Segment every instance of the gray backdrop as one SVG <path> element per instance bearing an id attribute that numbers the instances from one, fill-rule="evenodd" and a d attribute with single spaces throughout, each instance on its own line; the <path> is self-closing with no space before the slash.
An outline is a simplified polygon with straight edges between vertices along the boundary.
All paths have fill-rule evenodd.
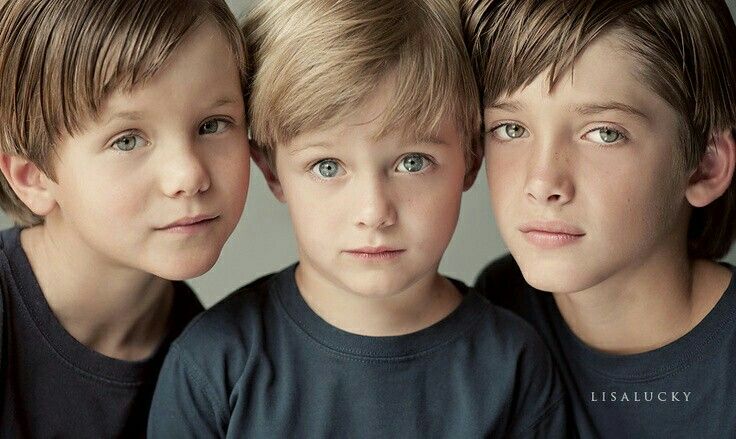
<path id="1" fill-rule="evenodd" d="M 243 218 L 224 248 L 220 259 L 213 269 L 206 274 L 190 282 L 206 306 L 210 306 L 233 290 L 264 274 L 277 270 L 295 261 L 296 257 L 295 243 L 286 207 L 276 201 L 268 189 L 259 170 L 252 164 L 250 188 Z M 479 270 L 489 261 L 504 253 L 506 249 L 501 240 L 492 217 L 484 170 L 482 170 L 475 184 L 464 196 L 459 223 L 455 234 L 444 256 L 441 267 L 443 273 L 470 283 Z M 258 0 L 226 0 L 238 17 Z M 0 212 L 0 226 L 6 227 L 12 225 L 6 217 Z M 736 249 L 725 258 L 736 265 Z M 736 0 L 726 0 L 732 11 L 736 12 Z"/>

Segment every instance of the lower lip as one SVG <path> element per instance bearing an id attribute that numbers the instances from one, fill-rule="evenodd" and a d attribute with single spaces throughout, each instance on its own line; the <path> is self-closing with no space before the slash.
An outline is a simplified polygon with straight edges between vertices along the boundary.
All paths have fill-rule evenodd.
<path id="1" fill-rule="evenodd" d="M 547 249 L 553 249 L 562 247 L 573 244 L 580 240 L 585 235 L 576 235 L 561 233 L 557 233 L 538 231 L 531 231 L 523 233 L 527 241 L 540 248 Z"/>
<path id="2" fill-rule="evenodd" d="M 387 251 L 374 253 L 358 252 L 347 251 L 346 253 L 351 256 L 355 258 L 360 260 L 371 261 L 379 261 L 392 260 L 398 258 L 405 250 L 395 250 L 393 251 Z"/>
<path id="3" fill-rule="evenodd" d="M 181 225 L 160 229 L 158 230 L 171 233 L 182 234 L 196 234 L 205 230 L 216 221 L 220 217 L 214 217 L 216 218 L 209 219 L 186 225 Z"/>

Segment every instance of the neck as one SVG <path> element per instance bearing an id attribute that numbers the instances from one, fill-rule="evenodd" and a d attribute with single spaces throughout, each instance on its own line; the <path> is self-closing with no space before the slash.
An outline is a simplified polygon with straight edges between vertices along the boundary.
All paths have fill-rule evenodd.
<path id="1" fill-rule="evenodd" d="M 644 263 L 639 262 L 634 266 L 626 267 L 598 284 L 579 292 L 554 294 L 554 298 L 565 321 L 575 335 L 588 345 L 600 351 L 615 354 L 634 354 L 657 349 L 678 339 L 694 328 L 713 308 L 729 284 L 731 275 L 730 270 L 710 261 L 691 261 L 685 256 L 686 252 L 673 251 L 654 256 Z"/>
<path id="2" fill-rule="evenodd" d="M 434 270 L 401 291 L 383 295 L 379 297 L 364 296 L 336 284 L 321 274 L 302 259 L 296 271 L 296 281 L 303 298 L 314 312 L 330 324 L 342 330 L 359 335 L 372 336 L 392 336 L 403 335 L 419 331 L 441 320 L 451 313 L 462 302 L 462 296 L 452 283 Z"/>
<path id="3" fill-rule="evenodd" d="M 27 255 L 42 291 L 52 311 L 65 329 L 77 340 L 91 349 L 110 357 L 131 361 L 145 359 L 153 353 L 164 336 L 173 297 L 173 283 L 136 269 L 122 266 L 102 257 L 75 235 L 49 225 L 42 225 L 21 231 L 21 244 Z"/>

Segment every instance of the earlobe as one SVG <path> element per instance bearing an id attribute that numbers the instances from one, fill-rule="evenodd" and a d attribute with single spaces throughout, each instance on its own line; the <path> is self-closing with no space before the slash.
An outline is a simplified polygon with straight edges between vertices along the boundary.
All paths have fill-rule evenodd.
<path id="1" fill-rule="evenodd" d="M 56 206 L 56 201 L 52 193 L 49 189 L 49 179 L 44 172 L 39 169 L 37 165 L 25 158 L 19 156 L 2 153 L 0 156 L 0 170 L 19 199 L 36 215 L 43 217 L 47 216 Z"/>
<path id="2" fill-rule="evenodd" d="M 261 150 L 255 147 L 251 147 L 251 157 L 260 169 L 265 178 L 269 188 L 276 198 L 283 203 L 285 200 L 281 184 L 279 179 L 275 171 L 271 166 Z"/>
<path id="3" fill-rule="evenodd" d="M 691 176 L 686 193 L 687 200 L 694 207 L 704 207 L 723 195 L 730 186 L 736 165 L 736 141 L 733 130 L 729 129 L 719 133 L 714 134 L 699 164 Z"/>

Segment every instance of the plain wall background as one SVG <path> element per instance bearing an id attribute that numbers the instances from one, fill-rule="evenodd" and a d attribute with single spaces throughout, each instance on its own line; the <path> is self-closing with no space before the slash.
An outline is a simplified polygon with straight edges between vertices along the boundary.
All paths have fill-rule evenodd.
<path id="1" fill-rule="evenodd" d="M 243 218 L 224 248 L 219 261 L 208 273 L 190 282 L 206 306 L 210 306 L 235 289 L 263 275 L 280 269 L 296 260 L 296 249 L 288 212 L 285 206 L 276 201 L 268 189 L 259 169 L 252 163 L 250 188 Z M 475 276 L 485 264 L 507 251 L 501 240 L 492 217 L 484 167 L 475 184 L 464 196 L 459 222 L 454 237 L 445 254 L 440 269 L 445 274 L 472 283 Z M 258 0 L 226 0 L 237 16 L 241 16 Z M 0 226 L 6 227 L 13 224 L 0 212 Z M 725 260 L 736 265 L 736 250 L 732 250 Z M 736 14 L 736 0 L 726 0 L 732 12 Z"/>

